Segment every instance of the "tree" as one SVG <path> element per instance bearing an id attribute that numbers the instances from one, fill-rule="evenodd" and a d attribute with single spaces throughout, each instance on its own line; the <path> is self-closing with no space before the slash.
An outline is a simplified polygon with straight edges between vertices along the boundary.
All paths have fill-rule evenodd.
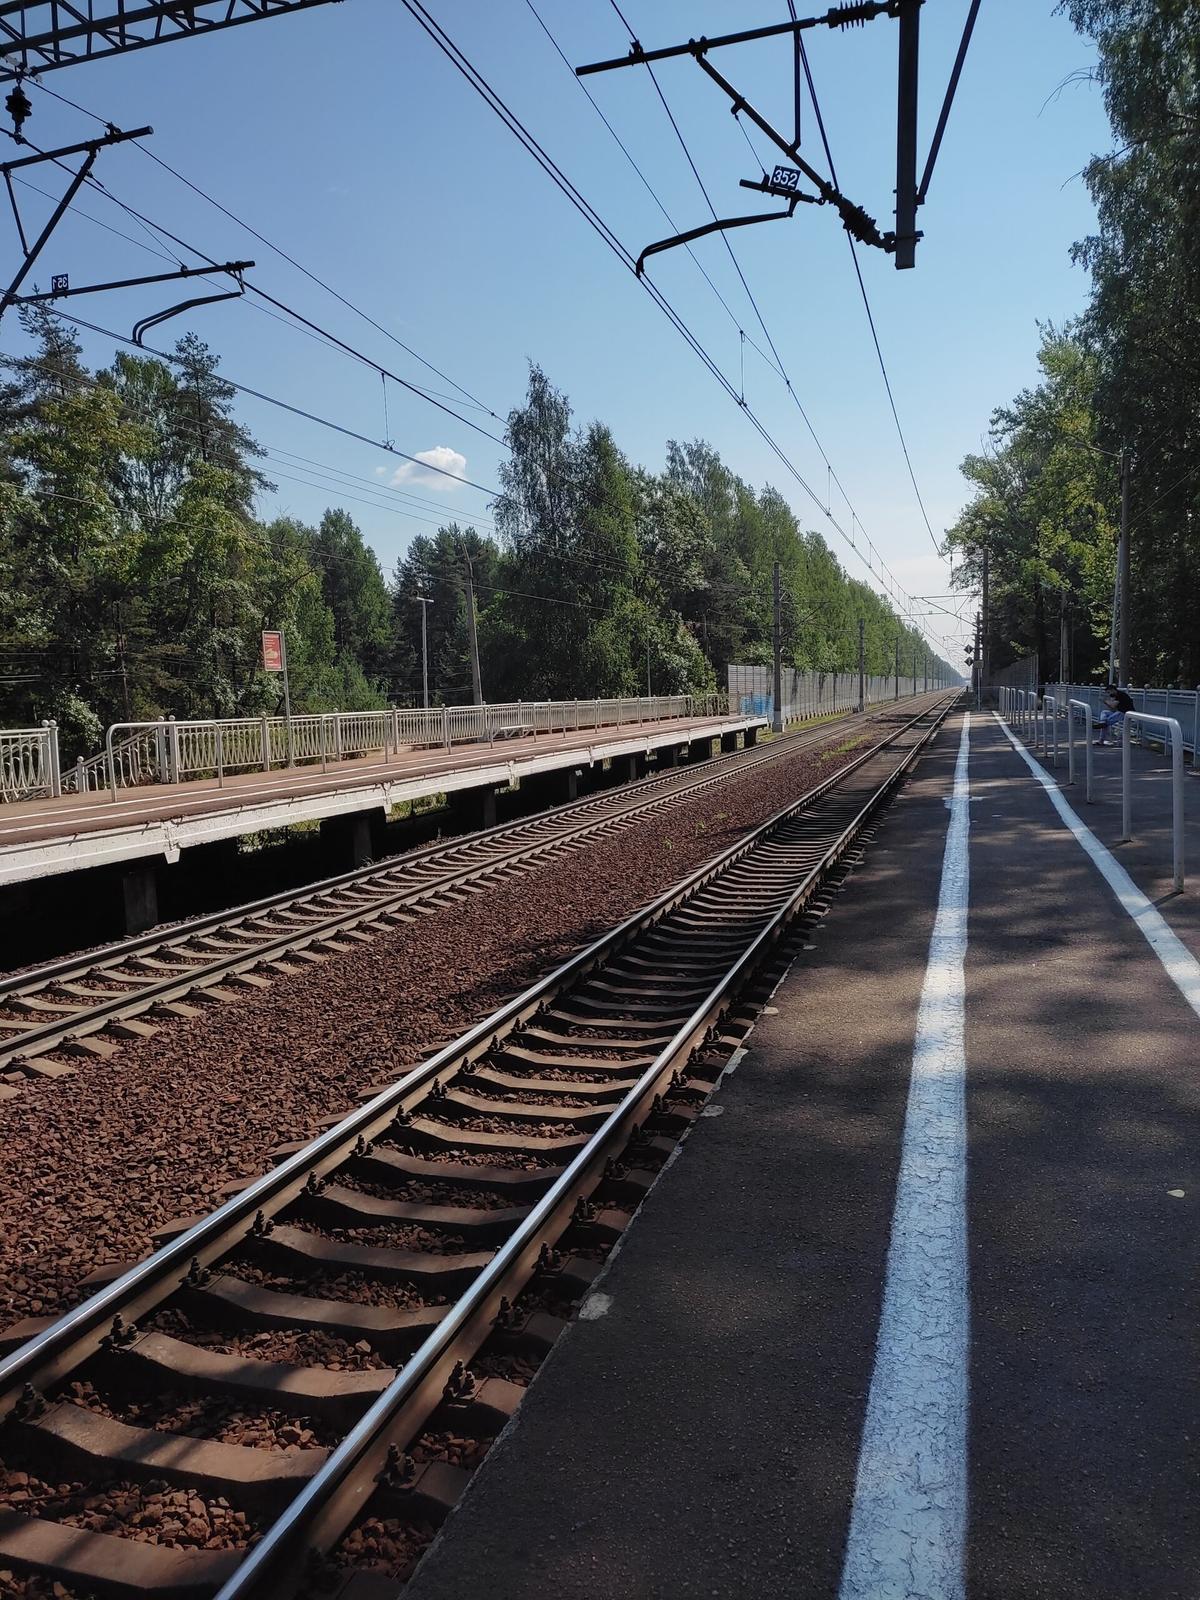
<path id="1" fill-rule="evenodd" d="M 1075 255 L 1092 272 L 1092 300 L 1084 319 L 1085 338 L 1100 362 L 1095 409 L 1102 420 L 1101 442 L 1113 452 L 1127 444 L 1134 454 L 1132 563 L 1133 671 L 1136 680 L 1195 682 L 1200 675 L 1200 636 L 1194 622 L 1200 602 L 1200 482 L 1194 469 L 1200 438 L 1200 214 L 1200 117 L 1196 109 L 1200 76 L 1200 30 L 1191 0 L 1068 0 L 1062 8 L 1099 48 L 1096 75 L 1101 85 L 1117 148 L 1090 161 L 1084 175 L 1097 209 L 1098 232 L 1076 246 Z"/>
<path id="2" fill-rule="evenodd" d="M 232 417 L 236 388 L 218 376 L 219 361 L 199 337 L 190 332 L 177 341 L 174 353 L 177 376 L 168 420 L 169 450 L 181 469 L 198 463 L 217 467 L 227 474 L 224 491 L 230 510 L 249 518 L 256 493 L 275 488 L 251 463 L 265 454 L 251 434 Z"/>
<path id="3" fill-rule="evenodd" d="M 386 668 L 391 631 L 391 603 L 377 558 L 364 542 L 361 532 L 346 511 L 331 509 L 326 511 L 310 543 L 309 559 L 320 575 L 324 598 L 333 615 L 336 649 L 345 666 L 355 662 L 368 681 L 377 679 Z"/>
<path id="4" fill-rule="evenodd" d="M 1000 668 L 1021 654 L 1036 653 L 1045 677 L 1058 674 L 1060 620 L 1067 619 L 1078 673 L 1085 676 L 1105 670 L 1115 558 L 1114 513 L 1118 495 L 1114 458 L 1098 441 L 1103 435 L 1097 406 L 1102 364 L 1074 326 L 1061 330 L 1046 325 L 1039 354 L 1042 382 L 992 414 L 990 451 L 965 458 L 962 468 L 974 495 L 947 539 L 960 558 L 956 578 L 961 587 L 979 588 L 983 550 L 990 552 L 990 644 L 992 666 Z"/>
<path id="5" fill-rule="evenodd" d="M 396 567 L 392 583 L 393 653 L 393 684 L 418 703 L 421 691 L 422 609 L 426 611 L 430 690 L 433 703 L 465 703 L 471 701 L 472 687 L 466 605 L 466 579 L 470 568 L 476 589 L 477 609 L 485 609 L 494 594 L 500 554 L 496 545 L 471 528 L 452 523 L 431 535 L 418 535 Z M 489 660 L 484 678 L 485 698 L 494 698 Z M 417 596 L 423 596 L 430 604 L 423 608 Z"/>

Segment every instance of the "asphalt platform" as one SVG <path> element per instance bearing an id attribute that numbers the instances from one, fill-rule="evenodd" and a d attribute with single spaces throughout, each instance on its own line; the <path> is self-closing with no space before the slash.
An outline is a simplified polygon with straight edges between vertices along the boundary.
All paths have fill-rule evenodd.
<path id="1" fill-rule="evenodd" d="M 404 1593 L 408 1599 L 672 1600 L 690 1596 L 839 1597 L 878 1332 L 918 1012 L 937 904 L 962 716 L 954 716 L 886 816 L 873 844 L 747 1041 L 748 1049 L 651 1192 L 576 1323 L 567 1331 Z M 1194 1600 L 1199 1595 L 1197 1269 L 1200 1264 L 1200 1019 L 990 714 L 971 722 L 968 949 L 965 957 L 967 1366 L 966 1521 L 959 1580 L 934 1587 L 882 1582 L 863 1600 Z"/>

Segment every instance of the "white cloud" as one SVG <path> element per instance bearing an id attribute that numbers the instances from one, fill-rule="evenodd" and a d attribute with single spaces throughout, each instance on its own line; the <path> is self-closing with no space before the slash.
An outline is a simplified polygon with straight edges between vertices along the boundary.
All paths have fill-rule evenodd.
<path id="1" fill-rule="evenodd" d="M 381 465 L 374 468 L 375 475 L 381 477 L 385 476 L 388 470 L 387 467 Z"/>
<path id="2" fill-rule="evenodd" d="M 427 450 L 417 452 L 414 460 L 398 467 L 390 481 L 392 486 L 421 485 L 444 492 L 454 492 L 453 478 L 464 478 L 467 462 L 464 455 L 448 446 L 439 445 Z"/>

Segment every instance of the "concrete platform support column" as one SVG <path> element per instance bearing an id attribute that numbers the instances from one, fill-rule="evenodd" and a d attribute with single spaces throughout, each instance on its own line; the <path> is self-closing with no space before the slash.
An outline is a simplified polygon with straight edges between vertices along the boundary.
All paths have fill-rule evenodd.
<path id="1" fill-rule="evenodd" d="M 738 746 L 737 731 L 723 733 L 721 736 L 721 747 L 722 753 L 732 753 L 736 751 Z"/>
<path id="2" fill-rule="evenodd" d="M 122 885 L 125 932 L 131 936 L 155 927 L 159 919 L 156 864 L 149 861 L 139 861 L 122 872 Z"/>
<path id="3" fill-rule="evenodd" d="M 705 761 L 711 758 L 713 754 L 713 738 L 694 739 L 691 743 L 689 761 L 694 764 Z"/>
<path id="4" fill-rule="evenodd" d="M 452 791 L 450 795 L 450 806 L 458 827 L 463 831 L 477 831 L 495 827 L 497 819 L 496 794 L 490 786 Z"/>
<path id="5" fill-rule="evenodd" d="M 388 838 L 389 818 L 388 811 L 382 807 L 368 814 L 371 854 L 371 859 L 378 861 L 388 853 Z"/>
<path id="6" fill-rule="evenodd" d="M 645 775 L 646 769 L 645 757 L 640 754 L 633 754 L 613 761 L 614 768 L 618 774 L 618 781 L 633 783 Z"/>
<path id="7" fill-rule="evenodd" d="M 320 825 L 320 833 L 333 871 L 346 871 L 365 865 L 372 859 L 370 816 L 366 811 L 323 819 Z"/>
<path id="8" fill-rule="evenodd" d="M 758 726 L 753 726 L 745 729 L 743 736 L 743 747 L 748 749 L 753 747 L 757 744 Z"/>
<path id="9" fill-rule="evenodd" d="M 681 746 L 672 745 L 659 748 L 656 752 L 656 765 L 661 769 L 675 768 L 680 764 Z"/>

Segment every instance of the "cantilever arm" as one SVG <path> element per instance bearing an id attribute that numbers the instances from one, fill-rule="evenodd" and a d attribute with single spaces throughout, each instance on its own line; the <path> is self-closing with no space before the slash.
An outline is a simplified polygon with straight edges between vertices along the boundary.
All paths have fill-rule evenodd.
<path id="1" fill-rule="evenodd" d="M 244 291 L 240 288 L 213 295 L 188 299 L 140 321 L 132 329 L 132 338 L 135 345 L 142 346 L 145 334 L 153 327 L 188 310 L 204 305 L 240 297 Z"/>
<path id="2" fill-rule="evenodd" d="M 650 256 L 685 244 L 714 232 L 774 220 L 790 218 L 793 214 L 796 197 L 792 198 L 786 211 L 766 213 L 714 221 L 649 245 L 641 252 L 636 265 L 637 276 L 641 277 L 646 259 Z"/>

